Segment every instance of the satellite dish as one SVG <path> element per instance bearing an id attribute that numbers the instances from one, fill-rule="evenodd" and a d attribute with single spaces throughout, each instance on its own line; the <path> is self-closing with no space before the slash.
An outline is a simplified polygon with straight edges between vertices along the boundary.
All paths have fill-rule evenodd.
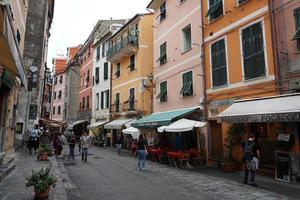
<path id="1" fill-rule="evenodd" d="M 30 66 L 29 69 L 32 73 L 34 73 L 38 71 L 38 67 L 36 66 Z"/>

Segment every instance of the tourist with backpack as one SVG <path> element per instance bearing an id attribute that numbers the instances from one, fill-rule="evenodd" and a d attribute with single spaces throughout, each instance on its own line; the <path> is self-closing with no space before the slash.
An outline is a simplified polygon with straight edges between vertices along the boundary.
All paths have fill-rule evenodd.
<path id="1" fill-rule="evenodd" d="M 248 140 L 243 142 L 242 144 L 243 154 L 243 160 L 245 164 L 245 168 L 244 179 L 243 183 L 248 184 L 249 184 L 252 186 L 257 186 L 256 182 L 255 181 L 255 174 L 258 167 L 259 162 L 260 154 L 258 147 L 255 141 L 255 136 L 252 132 L 249 136 Z M 250 171 L 250 184 L 248 181 L 248 177 Z"/>

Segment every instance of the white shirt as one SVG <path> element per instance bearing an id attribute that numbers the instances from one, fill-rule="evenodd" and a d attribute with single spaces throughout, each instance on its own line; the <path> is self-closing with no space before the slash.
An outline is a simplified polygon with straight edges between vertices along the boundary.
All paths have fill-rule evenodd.
<path id="1" fill-rule="evenodd" d="M 82 148 L 89 148 L 90 144 L 90 136 L 82 136 L 81 138 Z"/>

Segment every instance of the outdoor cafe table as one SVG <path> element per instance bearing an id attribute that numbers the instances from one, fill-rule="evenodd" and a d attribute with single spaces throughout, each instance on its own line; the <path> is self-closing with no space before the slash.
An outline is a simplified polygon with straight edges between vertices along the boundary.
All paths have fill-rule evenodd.
<path id="1" fill-rule="evenodd" d="M 170 165 L 174 165 L 177 169 L 177 163 L 176 163 L 178 159 L 182 158 L 184 155 L 183 153 L 179 152 L 174 152 L 171 151 L 167 152 L 167 153 L 169 160 Z"/>
<path id="2" fill-rule="evenodd" d="M 150 154 L 152 158 L 153 161 L 155 161 L 159 156 L 161 152 L 161 150 L 159 149 L 150 149 Z"/>

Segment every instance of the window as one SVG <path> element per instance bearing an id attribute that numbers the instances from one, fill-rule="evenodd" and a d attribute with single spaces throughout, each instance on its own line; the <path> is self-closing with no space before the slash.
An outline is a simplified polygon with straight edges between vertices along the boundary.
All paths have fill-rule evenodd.
<path id="1" fill-rule="evenodd" d="M 85 97 L 83 97 L 82 104 L 82 109 L 85 109 Z"/>
<path id="2" fill-rule="evenodd" d="M 130 56 L 130 63 L 128 67 L 130 70 L 130 71 L 134 71 L 135 69 L 135 54 L 134 54 Z"/>
<path id="3" fill-rule="evenodd" d="M 90 80 L 90 70 L 88 70 L 87 73 L 86 81 L 87 83 L 88 84 Z"/>
<path id="4" fill-rule="evenodd" d="M 99 82 L 99 67 L 95 68 L 95 83 L 98 84 Z"/>
<path id="5" fill-rule="evenodd" d="M 89 96 L 87 96 L 87 101 L 86 108 L 89 109 Z"/>
<path id="6" fill-rule="evenodd" d="M 96 110 L 99 110 L 99 93 L 96 93 Z"/>
<path id="7" fill-rule="evenodd" d="M 61 74 L 60 78 L 60 82 L 59 80 L 60 84 L 61 84 L 63 80 L 63 76 Z"/>
<path id="8" fill-rule="evenodd" d="M 116 78 L 120 77 L 120 64 L 119 62 L 116 66 L 116 70 L 115 74 L 114 74 Z"/>
<path id="9" fill-rule="evenodd" d="M 160 92 L 158 96 L 157 95 L 157 100 L 159 97 L 160 101 L 161 102 L 166 102 L 167 100 L 167 81 L 164 81 L 160 83 Z"/>
<path id="10" fill-rule="evenodd" d="M 59 93 L 58 98 L 61 99 L 62 95 L 62 91 L 59 91 Z"/>
<path id="11" fill-rule="evenodd" d="M 109 104 L 110 100 L 109 98 L 110 94 L 109 96 L 109 90 L 107 90 L 105 91 L 106 95 L 106 104 L 105 108 L 108 109 L 109 108 Z"/>
<path id="12" fill-rule="evenodd" d="M 105 49 L 105 43 L 102 43 L 102 57 L 105 57 L 105 51 L 106 47 Z"/>
<path id="13" fill-rule="evenodd" d="M 238 0 L 238 4 L 241 4 L 247 1 L 248 0 Z"/>
<path id="14" fill-rule="evenodd" d="M 35 104 L 31 104 L 29 107 L 29 119 L 36 119 L 37 117 L 37 105 Z"/>
<path id="15" fill-rule="evenodd" d="M 54 83 L 55 86 L 57 83 L 57 76 L 55 76 Z"/>
<path id="16" fill-rule="evenodd" d="M 158 60 L 157 59 L 157 63 L 159 60 L 160 64 L 161 65 L 162 65 L 166 63 L 167 61 L 167 54 L 166 47 L 167 49 L 167 44 L 165 41 L 164 43 L 160 45 L 160 56 Z"/>
<path id="17" fill-rule="evenodd" d="M 55 107 L 53 107 L 53 109 L 52 114 L 55 115 Z"/>
<path id="18" fill-rule="evenodd" d="M 133 88 L 132 87 L 129 91 L 129 96 L 128 100 L 129 106 L 129 110 L 134 110 L 135 108 L 135 104 L 134 106 L 135 102 L 135 89 Z"/>
<path id="19" fill-rule="evenodd" d="M 56 99 L 56 92 L 54 92 L 54 99 Z"/>
<path id="20" fill-rule="evenodd" d="M 242 37 L 243 53 L 244 75 L 244 79 L 247 80 L 263 76 L 267 75 L 266 74 L 265 64 L 264 51 L 263 37 L 262 28 L 262 23 L 259 22 L 246 28 L 246 29 L 242 30 Z"/>
<path id="21" fill-rule="evenodd" d="M 182 76 L 182 87 L 180 93 L 183 97 L 189 96 L 193 95 L 193 75 L 192 71 L 191 71 L 184 73 Z"/>
<path id="22" fill-rule="evenodd" d="M 20 45 L 21 37 L 19 30 L 18 28 L 17 30 L 16 37 L 19 45 Z"/>
<path id="23" fill-rule="evenodd" d="M 296 40 L 297 42 L 297 49 L 300 50 L 300 9 L 296 9 L 295 11 L 294 9 L 294 16 L 295 20 L 296 32 L 292 40 Z"/>
<path id="24" fill-rule="evenodd" d="M 166 7 L 166 2 L 163 2 L 160 7 L 160 13 L 159 18 L 160 16 L 160 22 L 162 22 L 166 17 L 167 12 Z"/>
<path id="25" fill-rule="evenodd" d="M 108 62 L 105 62 L 104 65 L 104 80 L 107 80 L 108 78 Z"/>
<path id="26" fill-rule="evenodd" d="M 207 13 L 206 16 L 207 18 L 209 15 L 209 20 L 211 21 L 221 16 L 222 14 L 223 16 L 223 0 L 209 0 L 209 8 Z"/>
<path id="27" fill-rule="evenodd" d="M 227 83 L 227 68 L 225 44 L 225 40 L 223 39 L 220 40 L 216 42 L 211 45 L 211 63 L 212 77 L 212 81 L 213 87 L 217 87 L 219 86 L 226 85 Z"/>
<path id="28" fill-rule="evenodd" d="M 99 60 L 100 58 L 100 46 L 98 46 L 96 50 L 96 60 Z"/>
<path id="29" fill-rule="evenodd" d="M 115 100 L 115 104 L 114 102 L 115 108 L 115 112 L 120 112 L 120 93 L 116 93 Z"/>
<path id="30" fill-rule="evenodd" d="M 80 111 L 82 108 L 82 103 L 80 103 L 79 108 Z"/>
<path id="31" fill-rule="evenodd" d="M 61 113 L 61 106 L 58 106 L 58 115 L 62 114 Z"/>
<path id="32" fill-rule="evenodd" d="M 182 43 L 183 41 L 182 46 L 182 51 L 186 51 L 192 47 L 191 34 L 191 25 L 186 26 L 183 30 L 182 28 L 182 38 L 183 40 Z"/>
<path id="33" fill-rule="evenodd" d="M 105 108 L 104 107 L 104 92 L 101 92 L 101 109 Z"/>

